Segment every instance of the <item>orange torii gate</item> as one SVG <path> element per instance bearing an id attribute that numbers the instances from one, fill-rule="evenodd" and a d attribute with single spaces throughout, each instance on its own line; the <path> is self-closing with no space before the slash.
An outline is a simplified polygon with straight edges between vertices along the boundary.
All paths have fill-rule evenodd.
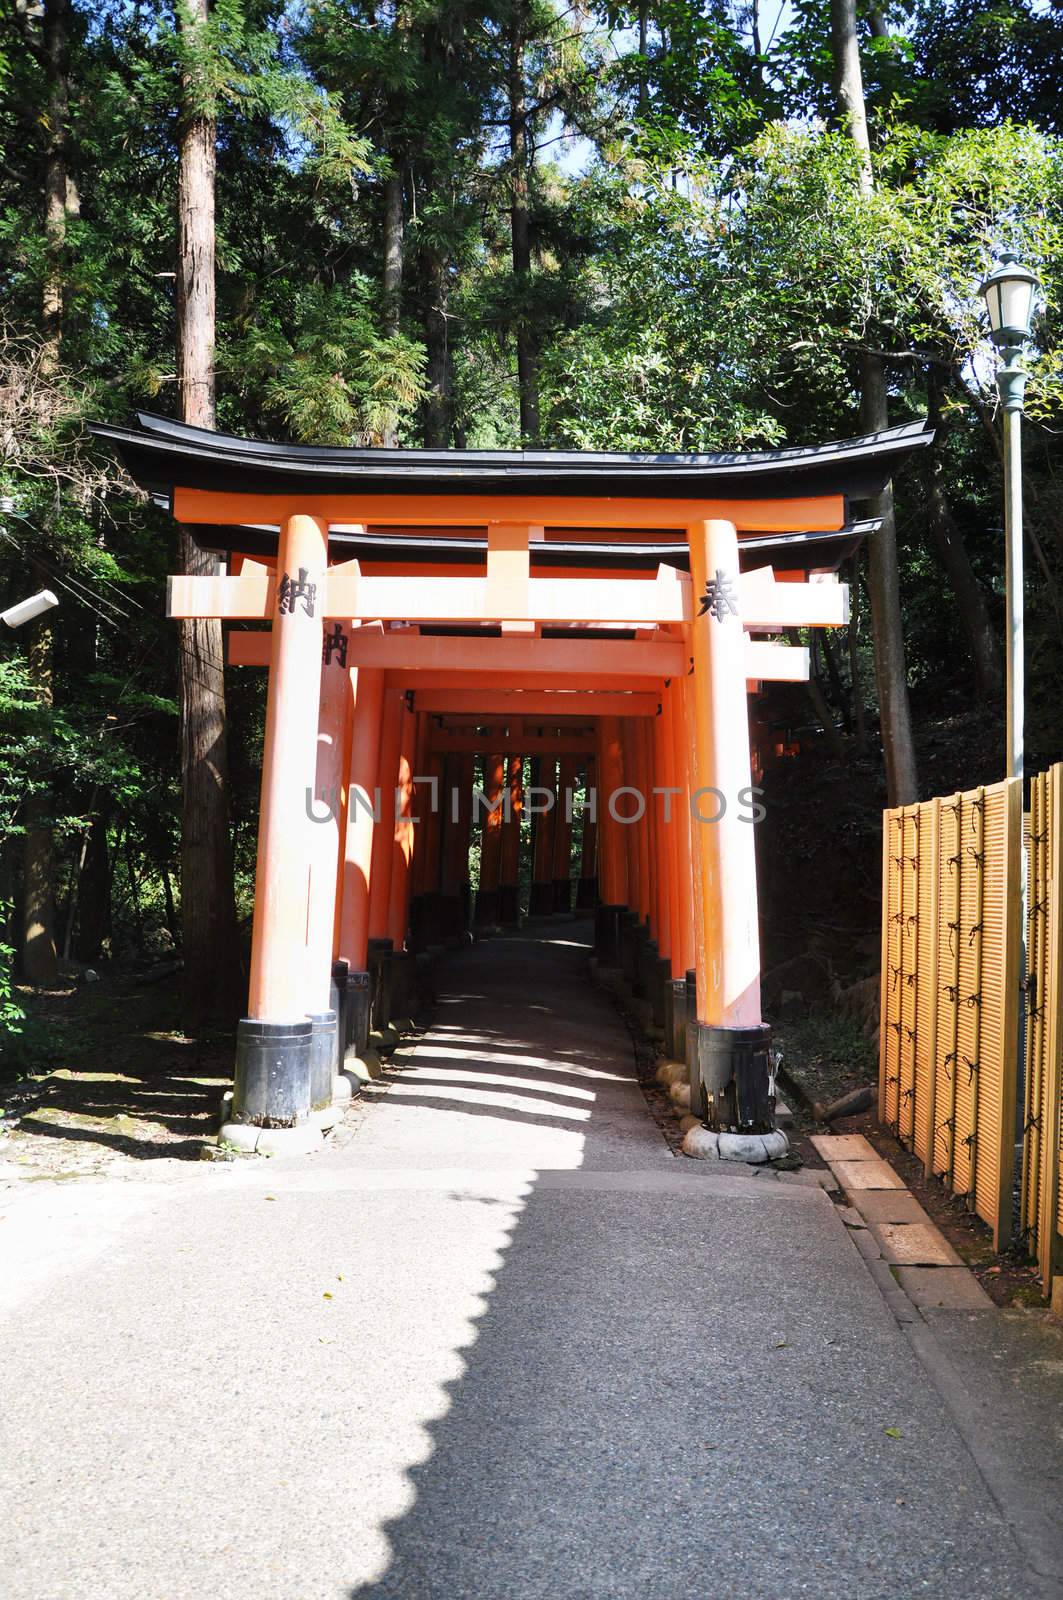
<path id="1" fill-rule="evenodd" d="M 490 767 L 485 856 L 493 917 L 516 880 L 503 819 L 517 761 L 540 753 L 554 786 L 581 762 L 596 772 L 595 853 L 580 878 L 597 879 L 596 944 L 600 963 L 625 966 L 653 995 L 672 1052 L 690 1061 L 692 1099 L 710 1132 L 687 1140 L 692 1153 L 743 1153 L 743 1136 L 773 1130 L 770 1031 L 762 1020 L 747 685 L 808 676 L 808 651 L 771 641 L 786 628 L 842 625 L 849 603 L 835 570 L 875 525 L 850 521 L 851 502 L 876 496 L 908 453 L 933 437 L 921 423 L 826 447 L 732 456 L 641 456 L 555 452 L 361 450 L 278 445 L 217 435 L 141 414 L 136 428 L 95 427 L 117 447 L 132 475 L 227 563 L 216 576 L 172 577 L 167 601 L 171 617 L 212 616 L 246 624 L 228 635 L 230 662 L 269 667 L 248 1015 L 239 1025 L 233 1115 L 237 1126 L 292 1129 L 295 1143 L 328 1117 L 341 1063 L 365 1051 L 371 1012 L 401 1017 L 409 990 L 411 908 L 433 904 L 432 929 L 454 928 L 469 840 L 472 760 L 479 753 Z M 542 830 L 541 881 L 553 907 L 569 842 L 563 828 Z M 468 801 L 419 813 L 426 792 L 446 787 Z"/>

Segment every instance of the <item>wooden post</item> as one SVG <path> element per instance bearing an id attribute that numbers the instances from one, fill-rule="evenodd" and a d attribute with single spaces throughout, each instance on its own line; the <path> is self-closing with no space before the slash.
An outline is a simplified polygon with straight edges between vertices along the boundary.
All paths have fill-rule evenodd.
<path id="1" fill-rule="evenodd" d="M 316 594 L 327 564 L 327 523 L 315 517 L 292 515 L 280 530 L 264 740 L 248 1015 L 238 1026 L 233 1119 L 267 1126 L 291 1126 L 306 1119 L 310 1109 L 310 1012 L 315 1004 L 308 971 L 309 862 L 313 853 L 315 824 L 310 820 L 317 756 L 318 711 L 321 685 L 322 617 Z"/>
<path id="2" fill-rule="evenodd" d="M 623 757 L 619 717 L 606 717 L 599 720 L 597 820 L 599 864 L 599 904 L 597 909 L 595 948 L 599 962 L 605 967 L 617 967 L 620 961 L 620 925 L 627 899 L 627 859 L 622 826 L 616 822 L 611 809 L 612 796 L 624 783 Z"/>
<path id="3" fill-rule="evenodd" d="M 412 961 L 406 947 L 410 905 L 411 867 L 414 849 L 414 788 L 412 780 L 416 758 L 417 718 L 404 696 L 399 723 L 398 773 L 394 794 L 394 812 L 391 822 L 386 812 L 382 825 L 383 831 L 391 837 L 391 868 L 389 882 L 387 936 L 390 942 L 391 982 L 389 1018 L 401 1023 L 410 1017 L 413 1009 L 413 984 Z"/>
<path id="4" fill-rule="evenodd" d="M 363 668 L 349 672 L 350 738 L 337 958 L 347 966 L 344 1011 L 343 1059 L 363 1057 L 368 1044 L 370 1012 L 368 941 L 370 932 L 370 888 L 376 821 L 383 818 L 383 794 L 380 784 L 380 753 L 382 713 L 384 697 L 384 675 L 379 669 Z"/>
<path id="5" fill-rule="evenodd" d="M 315 780 L 312 796 L 307 808 L 314 825 L 310 832 L 309 887 L 307 926 L 309 1012 L 313 1026 L 311 1076 L 312 1109 L 321 1109 L 332 1102 L 334 1080 L 339 1066 L 338 1013 L 333 1007 L 332 972 L 342 815 L 343 765 L 347 742 L 347 721 L 350 709 L 349 674 L 346 664 L 348 635 L 338 622 L 326 626 L 320 673 L 320 692 Z"/>
<path id="6" fill-rule="evenodd" d="M 506 798 L 505 782 L 507 769 L 505 756 L 496 754 L 484 758 L 484 794 L 488 810 L 481 810 L 480 874 L 476 899 L 475 922 L 480 928 L 497 926 L 499 918 L 499 893 L 504 813 Z"/>
<path id="7" fill-rule="evenodd" d="M 572 908 L 571 872 L 572 809 L 578 758 L 567 756 L 560 759 L 553 857 L 553 910 L 568 913 Z"/>
<path id="8" fill-rule="evenodd" d="M 385 689 L 383 698 L 376 784 L 381 791 L 380 820 L 374 827 L 369 890 L 369 966 L 371 977 L 371 1019 L 374 1027 L 381 1031 L 390 1022 L 393 945 L 390 933 L 390 891 L 393 863 L 399 770 L 405 700 L 402 690 Z"/>
<path id="9" fill-rule="evenodd" d="M 553 868 L 554 842 L 557 819 L 557 765 L 555 757 L 545 755 L 538 761 L 533 786 L 543 792 L 535 796 L 536 811 L 533 844 L 533 867 L 529 911 L 532 916 L 549 915 L 553 909 Z"/>
<path id="10" fill-rule="evenodd" d="M 720 1131 L 764 1132 L 773 1129 L 769 1029 L 762 1023 L 760 1007 L 760 960 L 754 837 L 749 794 L 750 768 L 745 677 L 745 636 L 740 612 L 737 536 L 733 523 L 708 521 L 691 525 L 689 535 L 695 616 L 691 626 L 694 702 L 691 814 L 701 906 L 697 924 L 698 1064 L 711 1126 Z"/>
<path id="11" fill-rule="evenodd" d="M 466 931 L 468 918 L 467 887 L 471 797 L 473 781 L 473 756 L 452 754 L 445 757 L 445 795 L 443 803 L 443 823 L 440 922 L 441 935 L 447 943 L 460 939 Z"/>
<path id="12" fill-rule="evenodd" d="M 595 806 L 591 803 L 597 787 L 597 761 L 595 755 L 587 759 L 585 771 L 585 791 L 587 799 L 582 821 L 581 855 L 580 874 L 576 899 L 577 910 L 592 910 L 596 905 L 598 896 L 597 841 L 598 827 Z"/>
<path id="13" fill-rule="evenodd" d="M 499 922 L 505 926 L 519 925 L 520 914 L 519 879 L 521 827 L 523 808 L 523 756 L 510 756 L 507 779 L 509 790 L 509 815 L 504 817 L 502 827 L 501 868 L 499 895 Z"/>

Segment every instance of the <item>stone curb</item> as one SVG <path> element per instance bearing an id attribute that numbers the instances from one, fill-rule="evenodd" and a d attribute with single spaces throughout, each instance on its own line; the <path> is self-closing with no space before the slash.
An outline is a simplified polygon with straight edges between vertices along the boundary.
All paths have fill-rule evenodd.
<path id="1" fill-rule="evenodd" d="M 975 1277 L 892 1168 L 861 1134 L 831 1135 L 812 1135 L 812 1144 L 825 1161 L 847 1199 L 845 1225 L 899 1322 L 909 1325 L 925 1308 L 959 1312 L 983 1312 L 997 1309 Z"/>

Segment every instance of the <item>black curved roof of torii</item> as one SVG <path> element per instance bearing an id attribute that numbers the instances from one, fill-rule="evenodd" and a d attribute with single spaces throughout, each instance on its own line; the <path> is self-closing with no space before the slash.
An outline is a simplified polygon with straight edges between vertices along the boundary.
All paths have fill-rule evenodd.
<path id="1" fill-rule="evenodd" d="M 819 446 L 736 454 L 663 454 L 563 451 L 492 451 L 318 447 L 246 439 L 195 428 L 147 413 L 138 413 L 136 428 L 94 423 L 91 432 L 114 446 L 136 483 L 168 501 L 176 487 L 245 493 L 372 494 L 521 494 L 567 496 L 618 496 L 659 501 L 670 498 L 781 498 L 844 495 L 848 500 L 862 500 L 879 493 L 910 453 L 932 442 L 934 432 L 921 420 L 873 434 Z"/>

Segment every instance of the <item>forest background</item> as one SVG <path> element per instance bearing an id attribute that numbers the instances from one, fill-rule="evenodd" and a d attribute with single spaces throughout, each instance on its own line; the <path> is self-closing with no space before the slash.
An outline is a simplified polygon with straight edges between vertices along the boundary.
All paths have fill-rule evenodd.
<path id="1" fill-rule="evenodd" d="M 92 446 L 85 423 L 151 408 L 236 433 L 339 444 L 718 452 L 817 443 L 930 414 L 938 438 L 882 505 L 884 532 L 850 564 L 854 618 L 846 634 L 816 642 L 812 686 L 779 686 L 758 711 L 789 756 L 765 776 L 769 814 L 760 840 L 768 962 L 811 952 L 824 964 L 874 959 L 879 807 L 1002 776 L 1003 556 L 1000 419 L 977 287 L 998 247 L 1012 245 L 1043 280 L 1043 308 L 1029 365 L 1027 464 L 1028 771 L 1063 755 L 1063 484 L 1060 480 L 1063 147 L 1060 142 L 1063 5 L 1021 0 L 904 0 L 878 7 L 838 0 L 563 6 L 559 0 L 378 4 L 341 0 L 184 0 L 176 7 L 125 0 L 4 0 L 0 47 L 0 605 L 47 584 L 62 601 L 52 617 L 0 643 L 0 999 L 9 1059 L 50 1048 L 23 1029 L 24 983 L 47 987 L 80 968 L 184 954 L 186 1023 L 232 1021 L 242 1002 L 240 958 L 252 893 L 264 683 L 260 674 L 220 671 L 220 629 L 165 621 L 164 575 L 195 558 L 190 544 Z"/>

